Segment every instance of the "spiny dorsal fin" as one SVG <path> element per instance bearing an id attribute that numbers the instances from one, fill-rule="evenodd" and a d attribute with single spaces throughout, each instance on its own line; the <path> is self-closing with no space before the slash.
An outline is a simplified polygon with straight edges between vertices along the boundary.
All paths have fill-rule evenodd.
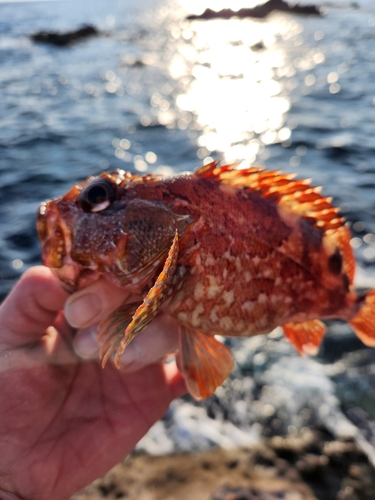
<path id="1" fill-rule="evenodd" d="M 248 175 L 262 171 L 265 168 L 261 167 L 252 167 L 245 169 L 237 169 L 239 163 L 224 165 L 219 167 L 218 165 L 219 161 L 214 161 L 200 168 L 194 172 L 196 176 L 214 181 L 220 182 L 224 182 L 224 180 L 237 179 L 243 178 Z M 232 184 L 232 181 L 227 183 Z"/>
<path id="2" fill-rule="evenodd" d="M 340 228 L 344 222 L 344 218 L 339 216 L 339 210 L 331 205 L 331 198 L 322 196 L 320 187 L 310 187 L 311 179 L 295 180 L 296 174 L 285 174 L 281 171 L 267 171 L 260 167 L 252 167 L 245 169 L 238 169 L 238 164 L 226 165 L 219 167 L 218 162 L 214 161 L 196 171 L 196 176 L 240 188 L 246 188 L 253 190 L 260 191 L 264 197 L 272 197 L 284 210 L 292 212 L 300 216 L 311 220 L 316 226 L 322 228 L 324 232 Z"/>
<path id="3" fill-rule="evenodd" d="M 154 174 L 149 174 L 141 175 L 135 174 L 129 171 L 126 171 L 119 169 L 111 172 L 105 172 L 99 175 L 101 178 L 110 180 L 112 182 L 123 187 L 129 185 L 136 183 L 144 183 L 142 182 L 153 183 L 160 182 L 162 176 Z M 85 181 L 82 185 L 88 182 L 94 178 L 92 177 Z"/>

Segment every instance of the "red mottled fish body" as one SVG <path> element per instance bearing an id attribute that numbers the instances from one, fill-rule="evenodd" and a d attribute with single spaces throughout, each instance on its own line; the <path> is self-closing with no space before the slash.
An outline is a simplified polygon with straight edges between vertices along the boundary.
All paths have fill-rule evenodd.
<path id="1" fill-rule="evenodd" d="M 215 161 L 192 174 L 163 179 L 150 175 L 142 177 L 121 171 L 106 173 L 75 186 L 63 197 L 41 205 L 38 223 L 38 229 L 43 248 L 43 262 L 55 270 L 62 283 L 70 289 L 83 288 L 103 274 L 118 286 L 127 287 L 144 295 L 143 303 L 123 305 L 102 322 L 99 340 L 103 339 L 101 351 L 104 363 L 115 352 L 115 364 L 119 365 L 119 357 L 132 339 L 162 310 L 175 317 L 180 325 L 180 349 L 182 370 L 191 394 L 197 399 L 209 396 L 225 379 L 232 368 L 233 360 L 230 350 L 215 339 L 214 335 L 235 336 L 250 336 L 269 332 L 281 325 L 286 336 L 301 353 L 315 353 L 325 332 L 321 319 L 336 318 L 348 321 L 362 340 L 369 345 L 375 345 L 375 292 L 358 297 L 353 288 L 354 259 L 349 242 L 349 231 L 328 198 L 322 197 L 318 188 L 311 188 L 308 181 L 295 181 L 291 175 L 254 168 L 240 170 L 230 165 L 219 167 Z"/>
<path id="2" fill-rule="evenodd" d="M 192 181 L 181 177 L 171 189 L 174 200 L 171 204 L 175 212 L 187 203 L 182 201 L 184 193 L 189 193 L 191 208 L 185 208 L 197 222 L 181 240 L 180 260 L 185 281 L 177 281 L 178 291 L 174 293 L 168 309 L 184 324 L 202 329 L 206 333 L 214 332 L 226 336 L 245 336 L 268 332 L 283 322 L 342 316 L 346 320 L 354 298 L 349 290 L 349 279 L 342 268 L 342 257 L 331 250 L 329 243 L 324 245 L 322 230 L 314 227 L 311 221 L 299 218 L 288 218 L 276 205 L 265 199 L 256 191 L 239 190 L 231 186 L 211 183 L 199 178 Z"/>

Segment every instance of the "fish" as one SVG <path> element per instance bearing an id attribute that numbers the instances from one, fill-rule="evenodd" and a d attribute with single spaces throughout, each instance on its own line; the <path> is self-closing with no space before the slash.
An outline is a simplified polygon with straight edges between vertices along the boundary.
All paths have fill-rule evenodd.
<path id="1" fill-rule="evenodd" d="M 209 397 L 228 377 L 234 365 L 233 353 L 220 338 L 225 337 L 246 337 L 268 333 L 281 326 L 285 336 L 302 355 L 316 355 L 326 330 L 323 320 L 336 319 L 346 321 L 365 345 L 375 347 L 375 289 L 358 294 L 354 288 L 355 260 L 350 242 L 350 229 L 330 198 L 323 196 L 319 187 L 312 187 L 309 179 L 296 179 L 295 175 L 253 166 L 241 169 L 238 165 L 221 165 L 214 161 L 192 172 L 165 178 L 152 174 L 140 175 L 121 170 L 105 172 L 74 185 L 65 195 L 41 204 L 38 211 L 37 228 L 42 248 L 42 262 L 53 270 L 63 286 L 70 291 L 80 290 L 103 276 L 116 286 L 137 292 L 144 300 L 123 304 L 99 324 L 98 339 L 103 368 L 111 357 L 118 369 L 121 355 L 129 344 L 161 311 L 175 318 L 178 324 L 180 367 L 190 394 L 197 400 Z"/>

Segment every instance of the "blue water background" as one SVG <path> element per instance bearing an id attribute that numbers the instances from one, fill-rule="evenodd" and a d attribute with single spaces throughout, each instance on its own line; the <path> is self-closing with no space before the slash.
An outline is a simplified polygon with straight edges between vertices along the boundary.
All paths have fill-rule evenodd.
<path id="1" fill-rule="evenodd" d="M 375 8 L 365 0 L 354 11 L 346 6 L 327 8 L 323 18 L 275 14 L 264 20 L 189 22 L 184 20 L 186 12 L 177 0 L 83 1 L 0 3 L 0 295 L 4 296 L 20 274 L 29 266 L 40 262 L 40 250 L 35 231 L 35 213 L 39 202 L 63 193 L 75 182 L 106 169 L 124 168 L 129 170 L 167 173 L 195 169 L 208 157 L 264 163 L 271 168 L 296 172 L 301 177 L 310 177 L 331 196 L 353 226 L 353 244 L 362 269 L 373 273 L 375 259 Z M 93 23 L 103 33 L 66 49 L 32 42 L 29 35 L 39 30 L 69 30 L 77 28 L 84 23 Z M 240 61 L 239 70 L 214 69 L 226 62 L 214 60 L 216 39 L 210 32 L 220 31 L 228 62 Z M 258 95 L 269 88 L 269 98 L 278 98 L 276 118 L 272 114 L 272 101 L 265 98 L 265 106 L 251 112 Z M 241 33 L 260 33 L 254 47 Z M 272 54 L 282 58 L 282 62 L 272 63 Z M 187 104 L 180 96 L 190 96 Z M 212 86 L 203 86 L 211 78 Z"/>

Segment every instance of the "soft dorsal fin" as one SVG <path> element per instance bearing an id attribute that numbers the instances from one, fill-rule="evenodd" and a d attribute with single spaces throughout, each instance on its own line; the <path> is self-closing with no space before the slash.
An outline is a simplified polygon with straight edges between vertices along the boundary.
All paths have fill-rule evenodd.
<path id="1" fill-rule="evenodd" d="M 217 160 L 197 170 L 194 174 L 199 177 L 240 188 L 247 188 L 251 190 L 260 191 L 264 197 L 270 197 L 284 209 L 310 220 L 325 232 L 339 228 L 343 225 L 344 219 L 338 215 L 339 210 L 331 205 L 331 198 L 322 196 L 320 187 L 310 187 L 311 179 L 295 180 L 295 174 L 285 174 L 281 171 L 267 171 L 260 167 L 252 167 L 244 169 L 238 169 L 238 164 L 219 166 Z"/>

